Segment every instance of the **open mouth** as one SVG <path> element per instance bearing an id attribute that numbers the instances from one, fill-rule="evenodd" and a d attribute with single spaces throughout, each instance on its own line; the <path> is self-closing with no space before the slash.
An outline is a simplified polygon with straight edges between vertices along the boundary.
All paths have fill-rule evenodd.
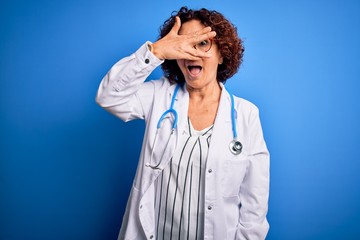
<path id="1" fill-rule="evenodd" d="M 188 65 L 187 67 L 189 72 L 192 76 L 196 76 L 201 72 L 202 68 L 201 66 L 197 65 Z"/>

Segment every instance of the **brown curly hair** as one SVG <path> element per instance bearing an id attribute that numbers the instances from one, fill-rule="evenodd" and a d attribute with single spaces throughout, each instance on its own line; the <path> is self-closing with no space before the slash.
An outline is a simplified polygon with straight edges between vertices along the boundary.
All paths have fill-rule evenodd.
<path id="1" fill-rule="evenodd" d="M 204 8 L 197 10 L 188 9 L 187 7 L 183 7 L 177 12 L 173 12 L 170 18 L 164 22 L 164 23 L 160 28 L 160 33 L 159 40 L 169 33 L 175 22 L 175 17 L 179 16 L 182 23 L 192 20 L 199 20 L 203 25 L 212 27 L 210 28 L 217 33 L 216 37 L 214 39 L 214 43 L 216 43 L 220 51 L 220 53 L 223 58 L 223 63 L 218 66 L 217 79 L 220 82 L 224 82 L 235 74 L 238 70 L 242 62 L 244 49 L 242 40 L 237 36 L 237 28 L 220 13 L 213 10 L 211 11 Z M 185 81 L 183 74 L 177 64 L 176 60 L 165 60 L 161 67 L 165 75 L 169 80 L 171 82 L 184 83 Z"/>

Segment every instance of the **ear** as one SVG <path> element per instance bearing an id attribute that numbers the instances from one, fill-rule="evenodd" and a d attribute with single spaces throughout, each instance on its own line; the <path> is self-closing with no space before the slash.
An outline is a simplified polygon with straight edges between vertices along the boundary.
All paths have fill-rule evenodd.
<path id="1" fill-rule="evenodd" d="M 219 63 L 217 64 L 221 65 L 223 62 L 223 57 L 220 57 L 219 59 Z"/>

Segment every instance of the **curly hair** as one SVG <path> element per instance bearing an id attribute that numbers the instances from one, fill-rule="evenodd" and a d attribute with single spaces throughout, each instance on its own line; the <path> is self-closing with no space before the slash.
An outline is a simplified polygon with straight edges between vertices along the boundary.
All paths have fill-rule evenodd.
<path id="1" fill-rule="evenodd" d="M 175 17 L 179 16 L 182 23 L 192 20 L 198 20 L 205 26 L 210 26 L 212 30 L 216 32 L 216 36 L 214 39 L 214 43 L 216 43 L 220 51 L 220 53 L 223 58 L 223 63 L 218 66 L 217 75 L 217 81 L 224 82 L 235 74 L 238 70 L 242 62 L 244 49 L 242 40 L 237 36 L 237 28 L 219 12 L 213 10 L 211 11 L 204 8 L 197 10 L 192 10 L 182 6 L 178 12 L 173 12 L 170 18 L 164 22 L 164 23 L 160 28 L 160 33 L 159 40 L 169 33 L 175 23 Z M 167 77 L 171 83 L 184 83 L 185 81 L 184 77 L 176 61 L 177 60 L 165 60 L 161 67 L 166 78 Z"/>

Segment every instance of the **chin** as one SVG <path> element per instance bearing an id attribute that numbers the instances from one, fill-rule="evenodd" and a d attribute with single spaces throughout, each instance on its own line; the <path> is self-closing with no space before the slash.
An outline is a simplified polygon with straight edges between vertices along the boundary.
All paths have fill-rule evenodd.
<path id="1" fill-rule="evenodd" d="M 204 82 L 200 80 L 186 80 L 186 85 L 191 88 L 194 89 L 200 89 L 208 85 L 209 83 Z"/>

